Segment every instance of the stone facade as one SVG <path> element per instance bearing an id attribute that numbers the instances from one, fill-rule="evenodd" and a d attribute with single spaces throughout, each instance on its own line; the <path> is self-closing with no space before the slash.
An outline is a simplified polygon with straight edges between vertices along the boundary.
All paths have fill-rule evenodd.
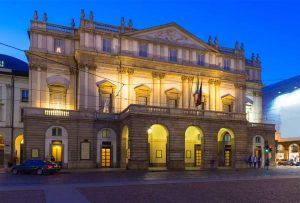
<path id="1" fill-rule="evenodd" d="M 187 165 L 188 159 L 194 159 L 192 166 L 200 168 L 214 168 L 220 166 L 245 167 L 247 158 L 253 153 L 253 137 L 261 136 L 261 152 L 266 141 L 270 144 L 274 143 L 274 126 L 261 124 L 261 99 L 260 60 L 258 56 L 249 60 L 245 59 L 243 45 L 231 49 L 219 46 L 218 41 L 205 43 L 174 23 L 136 31 L 132 26 L 132 20 L 126 27 L 123 17 L 120 26 L 115 26 L 94 22 L 93 13 L 87 21 L 82 10 L 79 28 L 49 24 L 45 21 L 39 23 L 36 14 L 29 31 L 31 44 L 27 55 L 30 65 L 31 108 L 25 110 L 25 136 L 26 158 L 48 158 L 54 156 L 67 167 L 126 167 L 130 169 L 146 169 L 150 166 L 166 167 L 170 169 L 184 169 Z M 201 106 L 195 105 L 201 87 Z M 38 120 L 40 125 L 34 125 Z"/>

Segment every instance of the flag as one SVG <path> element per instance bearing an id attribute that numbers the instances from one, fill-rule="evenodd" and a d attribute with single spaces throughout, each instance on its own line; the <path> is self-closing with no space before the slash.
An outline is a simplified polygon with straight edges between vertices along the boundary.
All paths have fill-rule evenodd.
<path id="1" fill-rule="evenodd" d="M 201 82 L 199 90 L 197 87 L 198 91 L 197 96 L 196 107 L 197 107 L 202 104 L 202 80 Z"/>

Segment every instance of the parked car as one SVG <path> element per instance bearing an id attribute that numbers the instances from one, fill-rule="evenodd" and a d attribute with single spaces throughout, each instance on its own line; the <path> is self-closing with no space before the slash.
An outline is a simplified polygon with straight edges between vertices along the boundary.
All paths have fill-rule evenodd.
<path id="1" fill-rule="evenodd" d="M 280 165 L 285 166 L 291 166 L 292 165 L 291 161 L 285 159 L 281 159 L 277 161 L 277 165 L 280 166 Z"/>
<path id="2" fill-rule="evenodd" d="M 294 161 L 295 160 L 290 160 L 290 165 L 293 166 L 299 166 L 300 164 L 300 162 Z"/>
<path id="3" fill-rule="evenodd" d="M 23 163 L 23 164 L 13 166 L 11 170 L 12 174 L 17 175 L 15 174 L 22 173 L 34 173 L 40 175 L 47 173 L 53 174 L 59 172 L 61 168 L 60 165 L 50 161 L 40 160 L 28 160 Z"/>

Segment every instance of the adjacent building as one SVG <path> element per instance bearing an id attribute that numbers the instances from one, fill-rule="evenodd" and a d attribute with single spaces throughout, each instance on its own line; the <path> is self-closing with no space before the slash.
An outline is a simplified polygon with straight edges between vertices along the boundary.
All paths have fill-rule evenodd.
<path id="1" fill-rule="evenodd" d="M 146 169 L 150 167 L 164 167 L 168 169 L 233 167 L 237 168 L 246 167 L 248 157 L 252 154 L 261 157 L 263 161 L 269 157 L 274 164 L 274 152 L 265 155 L 264 148 L 266 144 L 275 146 L 274 138 L 275 130 L 274 125 L 262 123 L 261 64 L 259 56 L 252 55 L 250 60 L 245 58 L 244 45 L 236 42 L 234 48 L 221 47 L 217 37 L 204 42 L 177 24 L 172 23 L 139 30 L 134 28 L 131 20 L 126 24 L 123 17 L 119 26 L 95 22 L 91 11 L 87 20 L 82 10 L 78 28 L 72 19 L 70 27 L 48 23 L 46 13 L 40 22 L 36 11 L 29 30 L 30 47 L 27 53 L 29 68 L 30 109 L 26 108 L 24 114 L 24 159 L 53 157 L 58 162 L 69 168 L 116 167 L 132 169 Z M 197 99 L 200 94 L 202 99 Z M 197 101 L 202 103 L 196 105 Z"/>
<path id="2" fill-rule="evenodd" d="M 4 54 L 0 54 L 0 168 L 5 167 L 11 163 L 19 163 L 22 161 L 23 145 L 23 121 L 22 116 L 24 107 L 28 107 L 29 101 L 28 78 L 28 64 L 18 59 Z"/>
<path id="3" fill-rule="evenodd" d="M 285 159 L 299 161 L 300 128 L 298 122 L 300 119 L 300 76 L 296 76 L 265 87 L 263 89 L 263 108 L 264 122 L 270 123 L 274 123 L 276 127 L 276 140 L 278 141 L 277 148 L 277 152 L 276 159 Z"/>

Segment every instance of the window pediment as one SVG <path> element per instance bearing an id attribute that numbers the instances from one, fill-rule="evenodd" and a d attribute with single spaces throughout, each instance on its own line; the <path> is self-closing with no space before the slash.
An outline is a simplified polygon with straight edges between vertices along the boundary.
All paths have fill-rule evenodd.
<path id="1" fill-rule="evenodd" d="M 145 85 L 140 85 L 134 88 L 134 89 L 136 93 L 136 94 L 140 95 L 144 95 L 146 96 L 150 95 L 151 91 L 151 88 Z"/>
<path id="2" fill-rule="evenodd" d="M 167 97 L 176 99 L 180 97 L 181 93 L 178 89 L 174 88 L 172 88 L 167 90 L 166 89 L 165 93 Z"/>
<path id="3" fill-rule="evenodd" d="M 229 105 L 233 103 L 234 103 L 235 99 L 236 98 L 231 95 L 231 94 L 227 94 L 221 97 L 223 105 L 224 104 L 225 104 Z"/>
<path id="4" fill-rule="evenodd" d="M 99 91 L 102 94 L 113 94 L 114 90 L 116 89 L 116 85 L 107 80 L 103 80 L 96 83 L 97 87 L 98 85 Z"/>
<path id="5" fill-rule="evenodd" d="M 62 87 L 66 89 L 70 88 L 69 87 L 70 81 L 67 79 L 58 75 L 53 75 L 55 76 L 51 76 L 46 79 L 47 85 L 48 83 L 49 88 L 52 87 L 62 88 Z"/>

